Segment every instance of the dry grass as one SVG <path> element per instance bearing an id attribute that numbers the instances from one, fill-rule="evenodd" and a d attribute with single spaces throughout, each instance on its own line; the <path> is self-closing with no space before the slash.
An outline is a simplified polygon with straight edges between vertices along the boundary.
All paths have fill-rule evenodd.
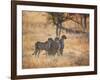
<path id="1" fill-rule="evenodd" d="M 57 55 L 54 57 L 50 57 L 46 56 L 46 52 L 44 51 L 41 52 L 39 58 L 37 58 L 33 55 L 32 54 L 34 51 L 34 46 L 35 42 L 39 41 L 43 42 L 47 40 L 50 37 L 55 38 L 56 34 L 55 36 L 55 30 L 56 30 L 54 26 L 51 24 L 47 24 L 46 19 L 47 14 L 43 13 L 43 11 L 40 15 L 38 12 L 23 12 L 23 55 L 22 60 L 23 58 L 22 64 L 23 64 L 22 68 L 42 68 L 55 67 L 59 67 L 76 66 L 84 66 L 89 65 L 89 43 L 86 36 L 82 33 L 83 34 L 76 34 L 64 33 L 66 32 L 62 31 L 62 36 L 63 34 L 67 36 L 67 39 L 65 41 L 65 46 L 63 56 L 57 56 Z M 72 24 L 69 25 L 74 25 L 73 21 Z M 66 23 L 65 27 L 68 27 Z M 43 15 L 45 14 L 45 16 L 41 16 Z"/>

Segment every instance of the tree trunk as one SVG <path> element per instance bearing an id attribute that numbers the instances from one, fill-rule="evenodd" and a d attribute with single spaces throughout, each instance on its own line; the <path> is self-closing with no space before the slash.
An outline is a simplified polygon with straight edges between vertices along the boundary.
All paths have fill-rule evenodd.
<path id="1" fill-rule="evenodd" d="M 56 36 L 59 37 L 60 37 L 61 33 L 62 25 L 62 21 L 60 16 L 57 16 L 56 19 Z"/>
<path id="2" fill-rule="evenodd" d="M 86 16 L 84 15 L 82 15 L 82 27 L 84 33 L 86 29 Z"/>

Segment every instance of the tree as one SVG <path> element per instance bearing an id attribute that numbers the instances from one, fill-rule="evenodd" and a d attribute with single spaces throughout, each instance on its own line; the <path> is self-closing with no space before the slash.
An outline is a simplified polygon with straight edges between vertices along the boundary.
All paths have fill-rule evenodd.
<path id="1" fill-rule="evenodd" d="M 52 24 L 53 23 L 56 27 L 56 36 L 59 37 L 60 37 L 61 33 L 61 31 L 62 29 L 66 31 L 66 32 L 70 31 L 68 32 L 75 32 L 75 31 L 67 29 L 66 27 L 65 29 L 63 25 L 62 25 L 64 21 L 72 20 L 74 22 L 78 24 L 82 25 L 82 32 L 85 32 L 86 26 L 86 19 L 88 15 L 88 14 L 83 15 L 85 14 L 79 14 L 81 17 L 81 22 L 77 21 L 77 18 L 76 20 L 72 17 L 76 15 L 76 13 L 64 13 L 52 12 L 48 12 L 49 15 L 48 20 L 49 22 L 50 20 Z M 78 14 L 78 13 L 77 12 L 77 14 Z M 77 32 L 77 31 L 76 30 L 76 32 Z"/>
<path id="2" fill-rule="evenodd" d="M 60 37 L 62 26 L 63 28 L 62 23 L 64 20 L 64 13 L 60 13 L 52 12 L 48 12 L 48 13 L 50 16 L 54 25 L 56 26 L 56 36 L 59 37 Z M 50 18 L 49 19 L 50 21 Z"/>
<path id="3" fill-rule="evenodd" d="M 86 21 L 87 23 L 87 19 L 86 18 L 90 15 L 86 14 L 81 14 L 81 23 L 83 31 L 84 33 L 87 27 L 87 25 L 85 24 L 87 24 Z"/>

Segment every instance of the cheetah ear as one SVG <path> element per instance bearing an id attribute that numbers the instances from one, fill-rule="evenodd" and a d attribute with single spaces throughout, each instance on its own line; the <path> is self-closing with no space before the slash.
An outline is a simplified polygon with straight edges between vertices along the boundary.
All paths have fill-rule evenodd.
<path id="1" fill-rule="evenodd" d="M 64 38 L 67 39 L 67 37 Z"/>

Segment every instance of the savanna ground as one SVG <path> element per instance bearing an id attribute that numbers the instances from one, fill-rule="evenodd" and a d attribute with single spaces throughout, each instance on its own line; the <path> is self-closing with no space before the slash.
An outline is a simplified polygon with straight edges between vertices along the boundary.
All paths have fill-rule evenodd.
<path id="1" fill-rule="evenodd" d="M 66 33 L 66 32 L 62 30 L 61 35 L 65 34 L 67 38 L 64 43 L 65 44 L 64 49 L 63 56 L 58 56 L 56 55 L 55 57 L 53 56 L 50 57 L 46 56 L 46 52 L 45 51 L 41 51 L 40 56 L 39 54 L 39 58 L 37 58 L 33 55 L 32 55 L 34 51 L 34 45 L 37 41 L 41 41 L 42 42 L 47 41 L 47 39 L 51 37 L 52 38 L 54 39 L 56 36 L 55 31 L 56 33 L 56 27 L 52 24 L 47 23 L 47 16 L 49 15 L 44 12 L 35 12 L 23 11 L 23 46 L 22 67 L 23 69 L 32 68 L 45 68 L 56 67 L 60 67 L 77 66 L 88 66 L 89 64 L 89 42 L 86 34 L 84 33 Z M 76 24 L 76 23 L 70 20 L 68 21 L 63 23 L 63 24 L 65 28 L 69 28 L 75 30 L 75 29 L 80 30 L 81 30 L 81 25 Z"/>

